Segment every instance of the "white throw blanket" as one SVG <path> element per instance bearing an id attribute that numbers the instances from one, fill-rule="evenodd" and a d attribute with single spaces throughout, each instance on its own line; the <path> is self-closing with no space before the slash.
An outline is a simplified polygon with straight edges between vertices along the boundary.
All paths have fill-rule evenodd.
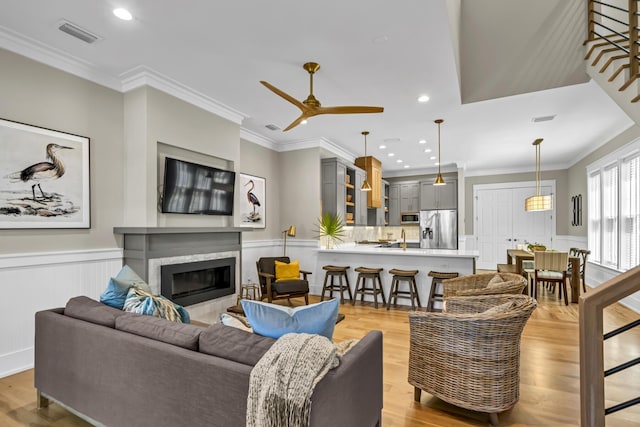
<path id="1" fill-rule="evenodd" d="M 339 365 L 339 358 L 336 347 L 328 338 L 318 335 L 289 333 L 279 338 L 254 367 L 251 373 L 247 406 L 246 423 L 247 427 L 297 427 L 308 426 L 311 406 L 311 396 L 315 386 L 329 370 Z"/>

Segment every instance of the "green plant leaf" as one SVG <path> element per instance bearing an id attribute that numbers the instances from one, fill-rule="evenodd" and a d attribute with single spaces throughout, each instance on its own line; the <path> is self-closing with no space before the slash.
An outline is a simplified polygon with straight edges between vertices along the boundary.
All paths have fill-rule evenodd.
<path id="1" fill-rule="evenodd" d="M 342 218 L 337 214 L 324 213 L 319 219 L 319 228 L 318 230 L 320 237 L 328 237 L 332 239 L 341 241 L 345 231 L 344 228 L 344 224 Z"/>

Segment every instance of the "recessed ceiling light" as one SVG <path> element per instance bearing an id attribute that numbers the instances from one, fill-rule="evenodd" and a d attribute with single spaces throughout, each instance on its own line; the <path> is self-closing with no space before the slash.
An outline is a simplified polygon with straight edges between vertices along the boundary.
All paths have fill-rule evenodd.
<path id="1" fill-rule="evenodd" d="M 405 163 L 404 168 L 408 168 L 411 166 L 407 164 L 406 165 Z"/>
<path id="2" fill-rule="evenodd" d="M 308 122 L 306 119 L 302 121 L 301 120 L 301 124 L 306 125 Z"/>
<path id="3" fill-rule="evenodd" d="M 435 160 L 436 158 L 436 156 L 432 156 L 431 155 L 430 160 Z"/>
<path id="4" fill-rule="evenodd" d="M 380 144 L 379 149 L 383 149 L 382 150 L 387 148 L 386 145 L 381 145 Z"/>
<path id="5" fill-rule="evenodd" d="M 392 153 L 388 153 L 389 158 L 390 157 L 392 157 L 396 154 Z"/>
<path id="6" fill-rule="evenodd" d="M 396 162 L 399 163 L 403 163 L 403 160 L 399 159 L 397 159 Z"/>
<path id="7" fill-rule="evenodd" d="M 420 144 L 425 144 L 428 142 L 424 139 L 422 139 L 417 142 Z"/>
<path id="8" fill-rule="evenodd" d="M 425 153 L 429 153 L 433 150 L 429 148 L 428 148 L 424 150 Z"/>
<path id="9" fill-rule="evenodd" d="M 425 103 L 429 101 L 429 96 L 425 94 L 424 94 L 422 95 L 421 95 L 417 98 L 418 102 L 423 103 Z"/>
<path id="10" fill-rule="evenodd" d="M 120 19 L 127 21 L 129 21 L 133 18 L 131 13 L 127 10 L 123 8 L 118 8 L 113 10 L 113 14 Z"/>
<path id="11" fill-rule="evenodd" d="M 433 163 L 437 166 L 441 164 L 438 162 Z"/>

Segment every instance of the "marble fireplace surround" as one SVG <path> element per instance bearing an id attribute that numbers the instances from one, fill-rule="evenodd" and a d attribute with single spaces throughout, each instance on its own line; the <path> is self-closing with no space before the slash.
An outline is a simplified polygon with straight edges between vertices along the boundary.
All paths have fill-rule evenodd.
<path id="1" fill-rule="evenodd" d="M 128 265 L 148 283 L 155 294 L 160 294 L 161 265 L 177 264 L 232 257 L 236 258 L 235 284 L 236 290 L 241 282 L 241 246 L 242 232 L 252 230 L 247 228 L 225 227 L 116 227 L 113 234 L 120 234 L 124 236 L 124 248 L 123 263 Z M 209 312 L 216 311 L 235 303 L 236 293 L 234 294 L 195 304 L 186 307 L 192 317 L 206 317 Z"/>

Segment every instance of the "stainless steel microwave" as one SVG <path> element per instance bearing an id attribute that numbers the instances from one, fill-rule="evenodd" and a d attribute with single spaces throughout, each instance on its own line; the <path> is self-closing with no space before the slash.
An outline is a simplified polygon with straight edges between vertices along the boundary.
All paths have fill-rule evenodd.
<path id="1" fill-rule="evenodd" d="M 402 212 L 401 214 L 400 223 L 403 224 L 418 224 L 419 222 L 419 212 Z"/>

